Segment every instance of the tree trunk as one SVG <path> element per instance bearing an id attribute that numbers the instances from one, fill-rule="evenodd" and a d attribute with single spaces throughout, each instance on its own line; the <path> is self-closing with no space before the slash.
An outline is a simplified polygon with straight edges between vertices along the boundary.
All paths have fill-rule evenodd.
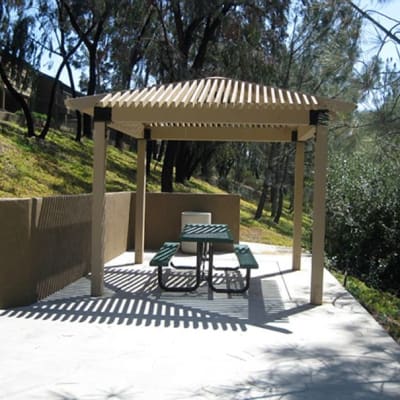
<path id="1" fill-rule="evenodd" d="M 153 157 L 154 152 L 155 142 L 151 140 L 150 139 L 147 143 L 146 152 L 147 152 L 146 159 L 146 176 L 150 176 L 151 170 L 151 161 Z"/>
<path id="2" fill-rule="evenodd" d="M 182 141 L 177 142 L 176 154 L 175 158 L 176 162 L 175 178 L 175 182 L 180 183 L 185 183 L 187 178 L 188 164 L 188 160 L 190 157 L 190 151 L 189 147 L 187 143 Z"/>
<path id="3" fill-rule="evenodd" d="M 209 157 L 202 157 L 200 162 L 201 170 L 201 175 L 202 179 L 207 180 L 205 181 L 210 181 L 211 176 L 210 159 Z"/>
<path id="4" fill-rule="evenodd" d="M 39 136 L 40 139 L 45 139 L 50 127 L 53 114 L 55 97 L 56 95 L 57 87 L 61 73 L 64 67 L 68 64 L 69 67 L 70 79 L 73 83 L 72 74 L 68 61 L 71 56 L 75 53 L 81 43 L 81 39 L 74 48 L 70 50 L 68 54 L 63 54 L 63 60 L 59 66 L 56 74 L 53 81 L 50 94 L 48 106 L 46 122 Z"/>
<path id="5" fill-rule="evenodd" d="M 260 197 L 258 205 L 254 218 L 255 220 L 259 220 L 262 217 L 262 213 L 264 208 L 267 197 L 268 189 L 268 185 L 266 185 L 266 181 L 264 179 L 264 183 L 262 191 Z"/>
<path id="6" fill-rule="evenodd" d="M 79 142 L 81 141 L 82 133 L 82 114 L 77 110 L 76 109 L 75 113 L 77 121 L 76 128 L 76 130 L 75 141 Z M 72 97 L 75 98 L 76 96 L 76 92 L 74 80 L 71 67 L 69 62 L 67 62 L 66 65 L 67 70 L 71 89 Z"/>
<path id="7" fill-rule="evenodd" d="M 272 172 L 272 164 L 278 145 L 277 143 L 272 143 L 269 149 L 269 153 L 264 172 L 264 176 L 263 189 L 261 194 L 256 212 L 254 218 L 256 220 L 260 219 L 266 202 L 268 193 L 268 188 L 272 185 L 270 184 Z"/>
<path id="8" fill-rule="evenodd" d="M 82 114 L 77 110 L 75 113 L 77 120 L 76 133 L 75 137 L 75 141 L 79 142 L 81 141 L 82 133 Z"/>
<path id="9" fill-rule="evenodd" d="M 278 198 L 279 200 L 278 191 L 279 193 L 276 183 L 274 183 L 271 188 L 271 218 L 275 218 L 278 207 Z"/>
<path id="10" fill-rule="evenodd" d="M 273 222 L 277 224 L 279 223 L 280 218 L 282 214 L 283 207 L 283 203 L 284 193 L 283 186 L 280 186 L 277 191 L 276 207 L 275 214 L 274 219 L 273 217 Z"/>
<path id="11" fill-rule="evenodd" d="M 173 171 L 178 143 L 179 142 L 173 141 L 168 141 L 165 154 L 162 171 L 161 182 L 161 192 L 173 192 Z"/>
<path id="12" fill-rule="evenodd" d="M 282 173 L 280 174 L 277 191 L 277 202 L 276 207 L 275 214 L 273 219 L 274 223 L 278 224 L 283 210 L 283 204 L 285 192 L 285 183 L 287 178 L 289 161 L 289 154 L 285 154 L 284 158 L 283 163 Z M 283 151 L 287 152 L 286 151 L 286 146 L 287 145 L 283 146 Z"/>
<path id="13" fill-rule="evenodd" d="M 155 159 L 160 163 L 163 157 L 166 149 L 167 143 L 167 141 L 163 140 L 162 142 L 161 140 L 160 146 L 159 144 L 157 155 L 156 154 Z"/>
<path id="14" fill-rule="evenodd" d="M 120 150 L 122 150 L 123 146 L 123 134 L 121 132 L 117 131 L 115 131 L 115 147 Z"/>
<path id="15" fill-rule="evenodd" d="M 5 85 L 18 104 L 20 105 L 23 110 L 26 121 L 27 131 L 27 136 L 30 137 L 36 136 L 34 129 L 34 123 L 32 115 L 28 105 L 24 98 L 13 86 L 7 76 L 4 70 L 2 63 L 0 61 L 0 75 Z"/>
<path id="16" fill-rule="evenodd" d="M 201 154 L 200 161 L 199 161 L 201 169 L 201 177 L 207 181 L 211 180 L 210 179 L 212 174 L 211 163 L 212 158 L 216 151 L 218 147 L 221 143 L 215 142 L 204 142 L 203 145 L 203 150 Z"/>
<path id="17" fill-rule="evenodd" d="M 93 137 L 92 130 L 92 120 L 90 116 L 91 115 L 83 114 L 83 133 L 85 137 L 91 138 Z"/>
<path id="18" fill-rule="evenodd" d="M 48 132 L 50 127 L 53 114 L 54 106 L 54 102 L 56 94 L 57 87 L 62 70 L 65 64 L 65 60 L 64 60 L 59 67 L 53 81 L 50 93 L 47 112 L 47 116 L 45 124 L 39 136 L 39 138 L 44 140 Z"/>

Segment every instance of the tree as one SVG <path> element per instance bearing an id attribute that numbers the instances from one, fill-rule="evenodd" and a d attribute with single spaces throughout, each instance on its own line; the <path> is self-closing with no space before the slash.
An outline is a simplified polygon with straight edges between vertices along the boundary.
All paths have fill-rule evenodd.
<path id="1" fill-rule="evenodd" d="M 233 1 L 219 1 L 215 2 L 201 1 L 185 1 L 173 0 L 168 2 L 160 0 L 155 2 L 156 6 L 160 30 L 159 35 L 161 39 L 153 48 L 153 57 L 149 64 L 150 72 L 159 80 L 165 82 L 172 82 L 200 76 L 205 63 L 208 50 L 211 42 L 217 40 L 217 32 L 224 18 L 234 6 Z M 190 151 L 190 146 L 197 146 L 182 142 L 178 143 L 168 142 L 163 165 L 162 180 L 162 191 L 172 191 L 173 169 L 175 162 L 179 161 L 177 168 L 177 181 L 184 181 L 188 174 L 183 171 L 193 171 L 194 168 L 182 163 L 193 159 L 185 154 Z"/>
<path id="2" fill-rule="evenodd" d="M 280 66 L 277 70 L 275 79 L 279 87 L 332 97 L 340 96 L 356 102 L 359 95 L 358 85 L 354 73 L 354 66 L 358 60 L 361 23 L 360 19 L 352 10 L 351 6 L 345 1 L 328 0 L 323 2 L 312 0 L 293 2 L 291 10 L 292 29 L 286 42 L 287 46 L 284 51 L 280 51 Z M 289 165 L 293 165 L 294 152 L 287 146 L 272 144 L 267 156 L 265 166 L 263 187 L 255 216 L 256 220 L 261 217 L 267 198 L 267 191 L 271 189 L 272 209 L 272 215 L 275 222 L 279 221 L 286 185 L 293 180 L 289 173 Z M 274 175 L 273 171 L 280 171 Z"/>
<path id="3" fill-rule="evenodd" d="M 109 23 L 105 28 L 105 34 L 107 38 L 106 58 L 107 62 L 102 65 L 101 71 L 102 85 L 105 91 L 111 87 L 113 90 L 122 89 L 128 89 L 146 86 L 148 77 L 145 71 L 145 67 L 146 63 L 144 59 L 146 51 L 154 39 L 157 22 L 155 8 L 150 0 L 148 3 L 141 0 L 123 0 L 120 4 L 114 11 Z M 119 132 L 115 132 L 115 146 L 122 149 L 122 143 L 123 135 Z M 153 154 L 150 151 L 149 156 Z"/>
<path id="4" fill-rule="evenodd" d="M 152 1 L 147 1 L 138 0 L 134 1 L 128 0 L 120 1 L 119 7 L 114 11 L 112 20 L 106 29 L 106 33 L 109 37 L 109 42 L 108 59 L 111 66 L 106 73 L 106 78 L 113 90 L 124 89 L 130 89 L 134 86 L 140 86 L 143 81 L 145 73 L 144 69 L 145 65 L 144 57 L 147 49 L 155 38 L 156 24 L 156 10 Z"/>
<path id="5" fill-rule="evenodd" d="M 382 130 L 382 133 L 386 131 L 392 132 L 399 131 L 399 126 L 398 121 L 399 115 L 400 77 L 398 67 L 400 59 L 400 19 L 395 16 L 390 16 L 374 10 L 364 10 L 357 6 L 354 2 L 350 1 L 351 6 L 359 13 L 365 22 L 370 23 L 375 27 L 377 47 L 375 53 L 368 62 L 370 66 L 370 74 L 364 73 L 365 77 L 365 81 L 369 83 L 366 88 L 367 95 L 365 99 L 369 101 L 368 108 L 372 111 L 369 116 L 369 123 L 374 125 Z M 395 50 L 392 57 L 385 60 L 382 59 L 382 49 L 389 43 L 393 44 Z M 379 21 L 378 17 L 385 22 L 385 25 Z"/>
<path id="6" fill-rule="evenodd" d="M 57 30 L 56 17 L 56 11 L 51 8 L 47 2 L 37 1 L 37 8 L 32 8 L 32 2 L 14 2 L 2 8 L 2 33 L 3 37 L 2 60 L 0 67 L 0 74 L 6 86 L 22 108 L 26 120 L 28 136 L 36 136 L 41 139 L 45 138 L 49 130 L 52 118 L 55 96 L 59 78 L 63 68 L 68 64 L 69 59 L 80 46 L 80 42 L 66 50 L 64 32 L 60 27 L 61 37 L 61 50 L 54 49 L 52 40 L 53 36 L 49 32 L 49 26 Z M 48 107 L 46 121 L 40 133 L 36 134 L 30 105 L 24 96 L 23 92 L 35 92 L 35 82 L 41 58 L 44 52 L 49 52 L 50 55 L 57 54 L 63 57 L 53 81 L 48 100 Z"/>
<path id="7" fill-rule="evenodd" d="M 383 44 L 387 40 L 391 40 L 398 45 L 400 45 L 400 38 L 398 29 L 400 25 L 400 19 L 394 19 L 393 16 L 389 16 L 379 13 L 385 17 L 393 22 L 393 26 L 389 29 L 388 29 L 383 25 L 375 18 L 371 16 L 372 11 L 366 11 L 357 6 L 353 1 L 349 1 L 349 4 L 365 19 L 369 21 L 380 31 L 386 35 L 383 39 Z"/>
<path id="8" fill-rule="evenodd" d="M 38 66 L 41 53 L 31 34 L 31 30 L 35 23 L 35 18 L 26 12 L 27 6 L 29 9 L 29 2 L 21 1 L 19 2 L 1 3 L 0 8 L 1 12 L 0 31 L 0 76 L 8 90 L 22 109 L 26 120 L 27 130 L 27 135 L 30 137 L 35 136 L 34 121 L 27 101 L 23 93 L 31 89 L 34 79 L 34 68 Z"/>
<path id="9" fill-rule="evenodd" d="M 96 93 L 96 88 L 98 81 L 98 68 L 101 63 L 101 55 L 104 55 L 102 40 L 106 24 L 107 24 L 113 10 L 119 6 L 117 1 L 111 0 L 107 0 L 103 1 L 99 0 L 82 1 L 74 0 L 58 0 L 68 15 L 71 26 L 78 37 L 83 43 L 86 48 L 87 54 L 87 60 L 89 71 L 89 75 L 87 83 L 87 95 L 92 95 Z M 84 115 L 84 134 L 91 137 L 91 119 L 88 115 Z"/>
<path id="10" fill-rule="evenodd" d="M 62 60 L 57 69 L 52 85 L 48 99 L 48 107 L 46 121 L 42 130 L 38 137 L 41 139 L 45 139 L 50 127 L 53 114 L 54 103 L 57 87 L 59 83 L 59 79 L 63 69 L 67 67 L 69 74 L 70 82 L 73 96 L 76 96 L 74 81 L 71 70 L 70 59 L 80 47 L 82 43 L 82 39 L 78 39 L 75 43 L 69 39 L 65 12 L 60 3 L 57 3 L 53 9 L 48 2 L 39 0 L 38 4 L 39 8 L 39 17 L 42 34 L 40 45 L 49 51 L 49 56 L 58 55 Z M 77 129 L 76 140 L 79 141 L 81 136 L 81 121 L 80 114 L 77 110 Z M 53 30 L 53 35 L 49 35 L 48 29 L 49 25 Z M 55 49 L 52 38 L 56 39 L 57 45 Z"/>
<path id="11" fill-rule="evenodd" d="M 68 22 L 68 17 L 62 3 L 60 1 L 56 1 L 56 6 L 54 10 L 49 11 L 51 17 L 50 17 L 58 46 L 58 55 L 62 57 L 63 62 L 59 68 L 60 71 L 63 65 L 65 65 L 68 74 L 69 82 L 71 89 L 72 97 L 76 97 L 77 95 L 76 87 L 71 65 L 72 63 L 72 57 L 80 47 L 82 41 L 80 38 L 77 42 L 74 37 L 70 34 L 71 28 Z M 77 124 L 75 140 L 79 142 L 82 136 L 82 122 L 81 113 L 77 110 L 75 111 Z M 43 7 L 49 7 L 48 2 L 45 0 L 42 4 Z M 90 31 L 93 27 L 89 27 Z"/>
<path id="12" fill-rule="evenodd" d="M 247 41 L 247 45 L 241 50 L 249 50 L 251 46 L 257 39 L 250 39 L 254 32 L 259 29 L 264 32 L 266 26 L 271 35 L 266 34 L 262 36 L 264 45 L 275 40 L 275 35 L 280 31 L 279 24 L 274 22 L 277 15 L 281 16 L 287 2 L 241 1 L 218 1 L 214 2 L 202 1 L 160 1 L 156 2 L 157 12 L 159 17 L 160 31 L 158 36 L 163 39 L 155 43 L 151 50 L 149 57 L 149 64 L 150 72 L 158 81 L 169 82 L 196 78 L 217 73 L 223 75 L 230 70 L 232 61 L 237 59 L 233 53 L 228 60 L 229 48 L 233 51 L 241 41 L 235 39 L 244 37 Z M 170 143 L 164 162 L 164 169 L 162 190 L 172 189 L 172 175 L 173 167 L 176 163 L 176 180 L 183 181 L 196 169 L 185 163 L 185 159 L 193 161 L 193 157 L 187 157 L 187 152 L 200 153 L 205 149 L 197 144 L 182 143 L 178 146 Z M 247 60 L 245 65 L 250 65 L 249 54 L 241 53 L 240 60 Z M 211 157 L 214 152 L 210 150 L 214 144 L 208 144 L 208 148 L 205 154 Z M 256 59 L 252 64 L 257 65 Z M 196 157 L 197 161 L 203 157 Z"/>
<path id="13" fill-rule="evenodd" d="M 389 40 L 398 45 L 398 21 L 391 17 L 387 17 L 393 24 L 390 29 L 385 28 L 374 16 L 372 11 L 362 9 L 349 0 L 349 4 L 365 22 L 370 22 L 375 26 L 379 45 L 375 54 L 357 70 L 367 106 L 355 113 L 352 121 L 347 121 L 337 129 L 329 144 L 331 149 L 328 174 L 326 251 L 330 264 L 348 274 L 356 276 L 372 286 L 399 294 L 399 229 L 399 170 L 400 166 L 398 155 L 400 148 L 400 109 L 399 105 L 400 87 L 398 68 L 394 59 L 382 60 L 381 50 Z"/>

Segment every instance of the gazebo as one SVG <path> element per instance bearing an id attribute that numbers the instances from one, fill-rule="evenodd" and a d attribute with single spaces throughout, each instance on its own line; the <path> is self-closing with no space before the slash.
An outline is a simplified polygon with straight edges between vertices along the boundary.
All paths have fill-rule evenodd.
<path id="1" fill-rule="evenodd" d="M 67 107 L 94 116 L 94 166 L 92 212 L 92 240 L 91 295 L 102 296 L 104 281 L 104 226 L 106 147 L 107 128 L 112 128 L 137 139 L 137 187 L 135 211 L 135 263 L 143 263 L 146 196 L 146 144 L 148 140 L 217 141 L 267 142 L 296 142 L 294 206 L 294 223 L 292 268 L 297 271 L 301 266 L 301 243 L 304 167 L 304 147 L 306 141 L 315 139 L 315 164 L 313 206 L 312 249 L 312 261 L 310 303 L 320 305 L 323 299 L 323 283 L 327 146 L 327 117 L 338 112 L 351 112 L 355 106 L 350 103 L 262 85 L 220 77 L 207 78 L 153 86 L 141 89 L 121 91 L 66 100 Z"/>

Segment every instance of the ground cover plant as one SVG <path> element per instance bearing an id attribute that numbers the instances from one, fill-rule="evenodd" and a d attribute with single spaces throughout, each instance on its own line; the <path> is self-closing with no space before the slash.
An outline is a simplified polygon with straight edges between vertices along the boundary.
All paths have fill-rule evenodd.
<path id="1" fill-rule="evenodd" d="M 346 276 L 342 273 L 336 270 L 330 270 L 338 280 L 343 283 L 346 281 L 346 288 L 374 317 L 399 344 L 400 342 L 400 298 L 390 293 L 386 292 L 370 287 L 358 279 L 352 276 Z"/>

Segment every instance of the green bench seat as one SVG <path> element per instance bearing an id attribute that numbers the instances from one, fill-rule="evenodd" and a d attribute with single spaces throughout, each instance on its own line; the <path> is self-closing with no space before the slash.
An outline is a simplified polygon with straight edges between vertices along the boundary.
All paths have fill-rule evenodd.
<path id="1" fill-rule="evenodd" d="M 258 264 L 253 255 L 248 245 L 240 244 L 235 244 L 234 246 L 234 250 L 239 262 L 241 268 L 256 269 L 258 268 Z"/>
<path id="2" fill-rule="evenodd" d="M 180 242 L 165 242 L 160 249 L 153 258 L 152 258 L 150 262 L 150 266 L 157 266 L 159 267 L 168 266 L 170 261 L 174 255 L 175 255 L 178 250 L 180 246 Z"/>
<path id="3" fill-rule="evenodd" d="M 238 267 L 230 268 L 232 267 L 226 267 L 220 268 L 212 267 L 209 274 L 209 283 L 212 288 L 215 292 L 232 294 L 243 293 L 249 289 L 251 276 L 251 269 L 258 269 L 258 264 L 248 245 L 240 244 L 234 244 L 234 251 L 237 257 L 239 263 Z M 239 288 L 218 288 L 214 286 L 212 276 L 212 268 L 217 270 L 222 269 L 227 271 L 230 270 L 237 270 L 238 268 L 242 268 L 246 269 L 245 281 L 243 287 Z"/>
<path id="4" fill-rule="evenodd" d="M 173 267 L 177 269 L 194 269 L 191 267 L 178 267 L 174 266 L 171 260 L 180 248 L 180 242 L 165 242 L 161 247 L 158 252 L 154 255 L 149 264 L 151 266 L 158 267 L 158 283 L 161 289 L 166 291 L 177 292 L 185 292 L 192 291 L 198 288 L 200 284 L 200 274 L 199 270 L 196 270 L 196 280 L 195 284 L 187 286 L 169 286 L 165 284 L 163 277 L 163 273 L 162 269 L 169 266 Z"/>

